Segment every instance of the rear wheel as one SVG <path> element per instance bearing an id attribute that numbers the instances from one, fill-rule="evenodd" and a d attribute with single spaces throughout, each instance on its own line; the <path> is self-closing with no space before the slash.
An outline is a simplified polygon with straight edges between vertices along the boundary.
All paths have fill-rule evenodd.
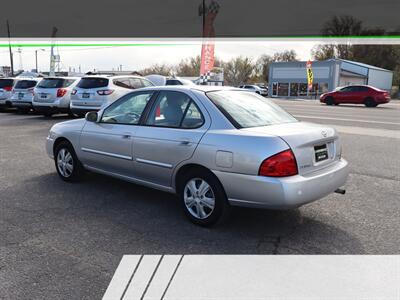
<path id="1" fill-rule="evenodd" d="M 71 144 L 67 141 L 63 141 L 57 145 L 54 152 L 55 158 L 55 166 L 58 173 L 62 180 L 70 182 L 73 181 L 78 181 L 82 177 L 84 170 L 76 155 L 74 150 Z"/>
<path id="2" fill-rule="evenodd" d="M 365 106 L 368 107 L 376 107 L 377 105 L 377 104 L 374 100 L 373 98 L 366 98 L 364 102 Z"/>
<path id="3" fill-rule="evenodd" d="M 52 115 L 52 113 L 50 112 L 45 112 L 42 114 L 46 117 L 51 117 Z"/>
<path id="4" fill-rule="evenodd" d="M 30 109 L 28 108 L 23 108 L 19 107 L 18 109 L 17 107 L 17 112 L 21 114 L 25 114 L 29 113 Z"/>
<path id="5" fill-rule="evenodd" d="M 226 219 L 230 210 L 230 206 L 222 186 L 216 177 L 211 172 L 200 169 L 193 169 L 184 174 L 179 181 L 179 194 L 184 212 L 188 219 L 195 224 L 202 226 L 211 226 Z"/>
<path id="6" fill-rule="evenodd" d="M 333 97 L 327 97 L 326 100 L 326 105 L 335 105 L 335 102 Z"/>

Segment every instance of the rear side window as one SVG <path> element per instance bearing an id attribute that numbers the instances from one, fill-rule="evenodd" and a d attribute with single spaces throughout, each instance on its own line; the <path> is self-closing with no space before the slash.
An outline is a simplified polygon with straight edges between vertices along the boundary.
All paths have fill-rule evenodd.
<path id="1" fill-rule="evenodd" d="M 36 86 L 37 82 L 32 80 L 21 80 L 17 82 L 15 86 L 16 89 L 27 89 L 32 88 Z"/>
<path id="2" fill-rule="evenodd" d="M 176 80 L 167 80 L 166 83 L 166 85 L 182 85 L 182 83 L 180 81 Z"/>
<path id="3" fill-rule="evenodd" d="M 117 78 L 119 79 L 114 79 L 113 82 L 115 85 L 120 87 L 132 89 L 131 84 L 129 78 Z"/>
<path id="4" fill-rule="evenodd" d="M 39 83 L 37 86 L 37 87 L 42 88 L 64 88 L 69 86 L 75 81 L 70 79 L 56 78 L 46 78 L 39 82 Z"/>
<path id="5" fill-rule="evenodd" d="M 0 79 L 0 88 L 9 87 L 13 86 L 14 81 L 11 79 Z"/>
<path id="6" fill-rule="evenodd" d="M 146 87 L 154 86 L 154 84 L 148 80 L 146 79 L 141 79 L 142 83 L 143 86 Z"/>
<path id="7" fill-rule="evenodd" d="M 77 87 L 85 89 L 107 87 L 109 83 L 109 80 L 106 78 L 99 78 L 89 77 L 87 78 L 82 78 L 78 84 L 77 83 Z"/>
<path id="8" fill-rule="evenodd" d="M 142 88 L 143 86 L 141 80 L 137 78 L 130 78 L 130 84 L 133 89 L 135 89 Z"/>

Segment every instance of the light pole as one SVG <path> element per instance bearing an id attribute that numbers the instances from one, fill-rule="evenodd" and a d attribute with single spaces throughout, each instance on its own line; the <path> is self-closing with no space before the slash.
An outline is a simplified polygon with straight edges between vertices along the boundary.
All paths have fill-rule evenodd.
<path id="1" fill-rule="evenodd" d="M 40 51 L 45 51 L 45 49 L 37 49 L 39 50 L 35 50 L 35 56 L 36 68 L 36 72 L 39 73 L 38 67 L 38 63 L 37 52 Z"/>

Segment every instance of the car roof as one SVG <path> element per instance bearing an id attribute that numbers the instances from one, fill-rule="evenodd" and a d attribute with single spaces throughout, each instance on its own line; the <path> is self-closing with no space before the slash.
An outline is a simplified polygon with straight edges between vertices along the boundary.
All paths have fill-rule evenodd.
<path id="1" fill-rule="evenodd" d="M 119 75 L 101 74 L 92 74 L 94 75 L 87 74 L 89 75 L 85 75 L 81 78 L 109 78 L 107 79 L 113 78 L 111 79 L 126 78 L 128 77 L 133 78 L 144 78 L 144 77 L 136 75 Z"/>
<path id="2" fill-rule="evenodd" d="M 77 77 L 61 76 L 50 76 L 42 78 L 45 79 L 72 79 L 77 80 L 75 79 L 79 79 L 82 77 Z"/>
<path id="3" fill-rule="evenodd" d="M 235 87 L 227 86 L 218 86 L 198 85 L 172 85 L 168 86 L 159 86 L 147 87 L 144 89 L 149 90 L 178 90 L 187 91 L 192 90 L 204 92 L 225 91 L 242 91 L 244 90 Z"/>

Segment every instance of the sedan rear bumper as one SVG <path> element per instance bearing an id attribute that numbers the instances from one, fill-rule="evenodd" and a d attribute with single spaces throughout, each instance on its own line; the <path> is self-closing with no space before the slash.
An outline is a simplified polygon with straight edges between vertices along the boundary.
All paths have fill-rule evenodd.
<path id="1" fill-rule="evenodd" d="M 349 173 L 348 164 L 346 160 L 342 159 L 336 163 L 321 170 L 305 175 L 299 175 L 281 178 L 276 178 L 215 171 L 214 172 L 221 182 L 224 187 L 230 203 L 237 206 L 258 207 L 272 209 L 291 209 L 322 198 L 332 193 L 337 189 L 345 184 Z"/>

